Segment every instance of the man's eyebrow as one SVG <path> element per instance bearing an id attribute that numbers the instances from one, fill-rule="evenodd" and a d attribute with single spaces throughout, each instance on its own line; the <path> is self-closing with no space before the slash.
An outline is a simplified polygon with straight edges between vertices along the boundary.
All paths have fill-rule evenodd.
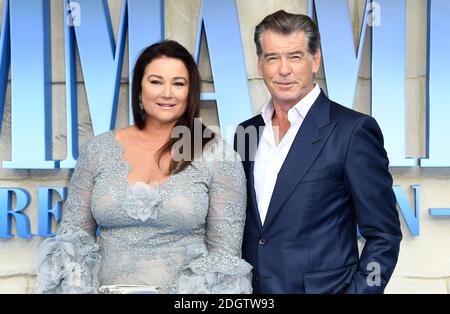
<path id="1" fill-rule="evenodd" d="M 263 55 L 264 57 L 265 58 L 278 55 L 277 53 L 266 53 Z"/>
<path id="2" fill-rule="evenodd" d="M 297 54 L 304 55 L 304 52 L 300 50 L 296 50 L 296 51 L 289 52 L 288 55 L 292 55 Z"/>

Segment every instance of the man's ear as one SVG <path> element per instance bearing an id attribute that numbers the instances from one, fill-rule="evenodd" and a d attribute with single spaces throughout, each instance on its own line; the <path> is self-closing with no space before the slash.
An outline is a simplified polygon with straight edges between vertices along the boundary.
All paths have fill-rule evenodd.
<path id="1" fill-rule="evenodd" d="M 314 74 L 316 74 L 318 71 L 320 66 L 321 60 L 321 51 L 319 47 L 313 57 L 313 67 L 312 69 Z"/>
<path id="2" fill-rule="evenodd" d="M 259 57 L 258 60 L 258 64 L 257 66 L 259 75 L 262 76 L 263 76 L 263 57 Z"/>

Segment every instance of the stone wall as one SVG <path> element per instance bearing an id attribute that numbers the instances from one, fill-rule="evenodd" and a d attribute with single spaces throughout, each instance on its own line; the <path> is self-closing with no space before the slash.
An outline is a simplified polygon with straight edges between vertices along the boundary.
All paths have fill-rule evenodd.
<path id="1" fill-rule="evenodd" d="M 409 202 L 413 205 L 413 196 L 408 186 L 415 184 L 422 185 L 420 196 L 420 237 L 411 237 L 402 217 L 402 230 L 404 235 L 398 265 L 386 293 L 450 293 L 450 219 L 438 219 L 430 217 L 427 208 L 450 206 L 450 169 L 431 170 L 415 167 L 405 169 L 392 169 L 395 184 L 401 186 L 407 193 Z M 427 0 L 407 0 L 407 68 L 406 95 L 407 155 L 416 158 L 425 156 L 426 41 Z M 264 16 L 279 9 L 306 14 L 308 0 L 237 0 L 244 53 L 254 112 L 256 114 L 268 97 L 268 93 L 257 71 L 257 62 L 253 39 L 254 27 Z M 66 108 L 62 2 L 58 0 L 51 0 L 52 50 L 53 159 L 64 159 L 66 152 Z M 42 239 L 35 237 L 29 240 L 16 238 L 10 239 L 0 239 L 0 293 L 32 293 L 35 278 L 36 251 Z M 67 186 L 71 173 L 67 170 L 38 171 L 34 170 L 16 170 L 2 169 L 0 163 L 0 187 L 23 187 L 31 193 L 32 202 L 25 212 L 30 218 L 32 233 L 37 232 L 37 187 L 42 186 Z M 165 37 L 178 40 L 192 52 L 194 51 L 200 0 L 165 0 Z M 368 114 L 370 99 L 370 36 L 366 36 L 365 48 L 358 80 L 355 109 Z M 81 70 L 78 62 L 78 88 L 80 145 L 93 135 Z M 9 83 L 0 137 L 0 162 L 11 158 L 10 87 Z M 118 128 L 126 126 L 128 117 L 128 59 L 126 50 L 121 82 L 117 123 Z M 355 40 L 359 38 L 359 33 L 365 0 L 349 0 L 349 7 L 352 18 Z M 117 36 L 122 0 L 108 0 L 114 31 Z M 212 89 L 213 83 L 206 53 L 200 64 L 205 91 Z M 217 114 L 214 106 L 205 106 L 202 110 L 202 116 L 207 123 L 217 123 Z M 317 78 L 320 85 L 326 88 L 322 69 Z M 0 0 L 0 8 L 4 1 Z"/>

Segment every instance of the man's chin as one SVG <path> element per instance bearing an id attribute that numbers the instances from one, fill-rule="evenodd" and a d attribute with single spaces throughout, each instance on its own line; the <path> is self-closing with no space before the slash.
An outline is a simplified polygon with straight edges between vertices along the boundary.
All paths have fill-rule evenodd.
<path id="1" fill-rule="evenodd" d="M 275 101 L 281 105 L 294 105 L 298 102 L 298 98 L 292 96 L 290 97 L 277 97 Z"/>

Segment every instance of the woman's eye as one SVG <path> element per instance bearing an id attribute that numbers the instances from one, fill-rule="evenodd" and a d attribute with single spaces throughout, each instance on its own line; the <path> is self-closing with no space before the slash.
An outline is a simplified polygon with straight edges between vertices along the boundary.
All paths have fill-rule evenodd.
<path id="1" fill-rule="evenodd" d="M 180 87 L 185 86 L 185 83 L 183 82 L 175 82 L 174 85 Z"/>
<path id="2" fill-rule="evenodd" d="M 161 83 L 161 82 L 157 80 L 151 80 L 150 83 L 156 85 L 162 84 Z"/>

